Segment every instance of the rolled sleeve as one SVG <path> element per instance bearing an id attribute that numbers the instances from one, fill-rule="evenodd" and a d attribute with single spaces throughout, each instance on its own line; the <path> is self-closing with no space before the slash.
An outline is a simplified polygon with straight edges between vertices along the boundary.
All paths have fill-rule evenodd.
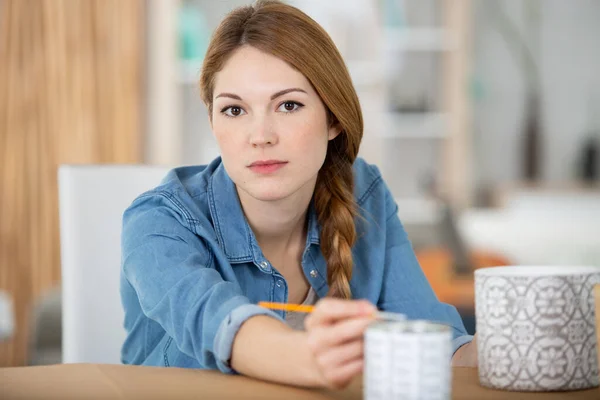
<path id="1" fill-rule="evenodd" d="M 268 309 L 252 304 L 245 304 L 234 308 L 221 323 L 216 334 L 213 347 L 218 369 L 225 373 L 237 373 L 230 367 L 230 362 L 233 344 L 234 339 L 242 324 L 250 318 L 255 316 L 262 315 L 270 316 L 282 320 L 277 314 Z"/>

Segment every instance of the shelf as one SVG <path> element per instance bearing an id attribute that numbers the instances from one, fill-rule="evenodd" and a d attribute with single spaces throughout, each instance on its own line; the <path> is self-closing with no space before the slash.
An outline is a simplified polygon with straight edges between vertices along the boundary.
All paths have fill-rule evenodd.
<path id="1" fill-rule="evenodd" d="M 352 79 L 354 86 L 358 88 L 366 86 L 371 86 L 385 83 L 385 73 L 382 61 L 381 62 L 362 60 L 347 60 L 346 64 Z"/>
<path id="2" fill-rule="evenodd" d="M 442 139 L 446 137 L 446 124 L 449 118 L 447 114 L 430 112 L 422 113 L 412 113 L 390 112 L 382 116 L 385 120 L 384 126 L 385 130 L 379 136 L 387 139 Z"/>
<path id="3" fill-rule="evenodd" d="M 450 34 L 446 29 L 436 28 L 388 28 L 384 30 L 384 46 L 387 51 L 395 52 L 400 51 L 445 51 L 452 50 L 455 46 Z"/>
<path id="4" fill-rule="evenodd" d="M 422 197 L 397 197 L 395 200 L 398 206 L 398 215 L 403 224 L 408 225 L 434 225 L 440 222 L 441 214 L 441 206 L 439 202 L 433 199 Z"/>

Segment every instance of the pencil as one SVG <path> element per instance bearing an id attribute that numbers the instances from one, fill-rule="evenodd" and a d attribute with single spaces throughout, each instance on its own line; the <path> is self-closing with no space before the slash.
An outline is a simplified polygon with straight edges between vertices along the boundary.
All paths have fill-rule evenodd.
<path id="1" fill-rule="evenodd" d="M 266 308 L 278 310 L 282 310 L 290 312 L 299 312 L 310 313 L 314 311 L 314 306 L 310 305 L 294 304 L 287 303 L 267 302 L 259 302 L 258 305 Z M 402 321 L 406 320 L 405 315 L 397 313 L 385 312 L 380 311 L 375 313 L 374 317 L 381 319 L 390 320 Z"/>
<path id="2" fill-rule="evenodd" d="M 287 303 L 265 302 L 259 302 L 258 305 L 266 308 L 294 312 L 299 312 L 310 313 L 314 311 L 314 306 L 310 305 L 294 304 Z"/>

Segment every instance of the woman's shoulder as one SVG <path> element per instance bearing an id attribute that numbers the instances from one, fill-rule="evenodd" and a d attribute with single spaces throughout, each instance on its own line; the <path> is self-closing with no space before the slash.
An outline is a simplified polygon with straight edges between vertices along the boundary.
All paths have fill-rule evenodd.
<path id="1" fill-rule="evenodd" d="M 364 203 L 371 197 L 383 196 L 386 188 L 379 168 L 374 164 L 369 163 L 365 159 L 358 157 L 353 164 L 354 182 L 354 191 L 355 199 L 359 206 L 360 206 Z"/>
<path id="2" fill-rule="evenodd" d="M 192 197 L 196 197 L 205 193 L 208 189 L 210 179 L 214 173 L 221 164 L 221 158 L 219 157 L 208 164 L 202 165 L 189 165 L 172 168 L 166 175 L 157 187 L 153 188 L 150 192 L 168 192 L 174 194 L 178 192 L 184 192 Z"/>
<path id="3" fill-rule="evenodd" d="M 198 165 L 180 166 L 169 170 L 158 185 L 138 195 L 125 211 L 126 215 L 145 213 L 150 210 L 162 209 L 172 214 L 181 216 L 182 221 L 196 221 L 205 219 L 209 211 L 206 197 L 212 176 L 221 163 L 219 158 L 206 165 Z"/>
<path id="4" fill-rule="evenodd" d="M 135 198 L 134 202 L 144 198 L 155 197 L 165 197 L 177 200 L 183 197 L 188 198 L 196 198 L 200 197 L 207 192 L 211 178 L 215 171 L 221 164 L 220 157 L 207 164 L 203 165 L 187 165 L 170 168 L 165 175 L 157 185 L 139 194 Z"/>

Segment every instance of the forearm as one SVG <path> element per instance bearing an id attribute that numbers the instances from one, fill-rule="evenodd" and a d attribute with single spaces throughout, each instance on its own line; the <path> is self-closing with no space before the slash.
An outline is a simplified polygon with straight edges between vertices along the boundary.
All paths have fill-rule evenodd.
<path id="1" fill-rule="evenodd" d="M 452 358 L 452 366 L 461 367 L 478 367 L 477 342 L 477 336 L 475 335 L 472 341 L 462 346 L 457 350 Z"/>
<path id="2" fill-rule="evenodd" d="M 307 343 L 307 336 L 305 332 L 293 330 L 289 327 L 276 319 L 266 316 L 255 316 L 247 320 L 240 328 L 234 340 L 231 358 L 231 365 L 233 369 L 242 374 L 256 378 L 274 382 L 312 387 L 323 386 L 323 382 Z"/>

